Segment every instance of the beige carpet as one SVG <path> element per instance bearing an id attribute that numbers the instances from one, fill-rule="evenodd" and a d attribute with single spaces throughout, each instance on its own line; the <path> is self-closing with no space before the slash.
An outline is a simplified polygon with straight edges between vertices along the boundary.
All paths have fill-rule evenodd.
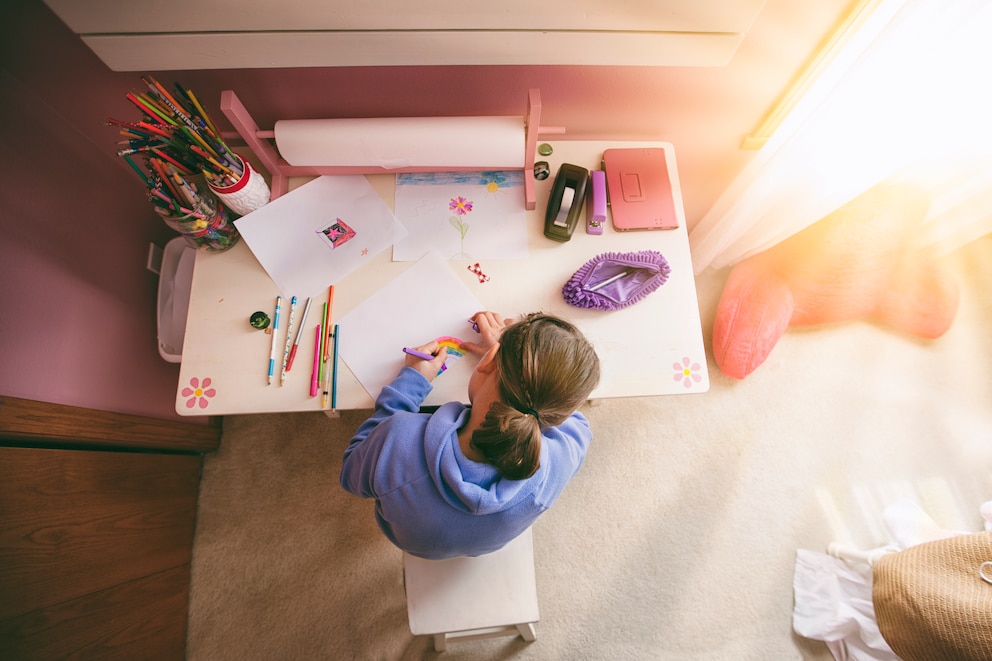
<path id="1" fill-rule="evenodd" d="M 349 412 L 336 421 L 315 413 L 227 417 L 221 450 L 206 459 L 195 539 L 188 647 L 189 659 L 560 659 L 767 660 L 832 659 L 823 644 L 798 638 L 791 629 L 793 567 L 796 548 L 822 550 L 835 538 L 868 548 L 886 541 L 879 510 L 900 495 L 909 495 L 946 528 L 979 530 L 978 504 L 992 498 L 992 238 L 986 237 L 947 257 L 961 276 L 962 302 L 952 329 L 941 339 L 926 343 L 865 322 L 788 332 L 764 365 L 742 382 L 722 377 L 710 359 L 712 388 L 707 394 L 603 401 L 584 408 L 597 434 L 585 465 L 559 501 L 534 527 L 540 619 L 536 643 L 507 638 L 453 643 L 442 656 L 433 652 L 428 639 L 412 637 L 407 627 L 400 554 L 375 528 L 371 504 L 344 493 L 336 483 L 343 448 L 367 412 Z M 697 279 L 706 343 L 726 273 L 707 273 Z"/>

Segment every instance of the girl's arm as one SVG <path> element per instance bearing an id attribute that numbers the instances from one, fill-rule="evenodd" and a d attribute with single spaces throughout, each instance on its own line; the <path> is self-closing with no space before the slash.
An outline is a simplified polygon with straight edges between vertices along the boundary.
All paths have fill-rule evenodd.
<path id="1" fill-rule="evenodd" d="M 372 496 L 372 479 L 383 444 L 389 437 L 389 425 L 385 424 L 398 412 L 417 412 L 424 400 L 431 390 L 431 385 L 427 378 L 414 369 L 404 366 L 392 382 L 383 388 L 376 401 L 374 413 L 358 429 L 344 452 L 340 480 L 342 485 L 346 490 L 359 496 L 368 497 Z"/>
<path id="2" fill-rule="evenodd" d="M 371 417 L 360 426 L 351 440 L 345 456 L 357 444 L 366 439 L 379 424 L 394 414 L 401 411 L 417 412 L 432 388 L 428 379 L 414 369 L 404 366 L 395 379 L 381 391 L 376 401 L 374 411 Z"/>

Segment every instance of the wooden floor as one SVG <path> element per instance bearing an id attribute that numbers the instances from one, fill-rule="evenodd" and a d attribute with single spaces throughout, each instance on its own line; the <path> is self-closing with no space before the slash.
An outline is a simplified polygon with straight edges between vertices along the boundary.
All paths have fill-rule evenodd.
<path id="1" fill-rule="evenodd" d="M 220 429 L 180 423 L 166 423 L 166 432 L 154 421 L 141 421 L 155 432 L 136 431 L 134 418 L 94 412 L 94 417 L 116 424 L 104 433 L 79 421 L 80 409 L 70 411 L 76 432 L 63 428 L 53 435 L 60 407 L 48 410 L 50 424 L 37 431 L 34 409 L 26 426 L 21 416 L 23 401 L 1 398 L 0 409 L 0 587 L 0 658 L 29 659 L 98 658 L 103 659 L 183 659 L 185 654 L 190 568 L 202 454 L 189 446 L 190 438 L 215 436 L 205 447 L 216 447 Z M 168 433 L 178 433 L 177 448 L 169 448 Z M 122 425 L 131 431 L 121 434 Z"/>

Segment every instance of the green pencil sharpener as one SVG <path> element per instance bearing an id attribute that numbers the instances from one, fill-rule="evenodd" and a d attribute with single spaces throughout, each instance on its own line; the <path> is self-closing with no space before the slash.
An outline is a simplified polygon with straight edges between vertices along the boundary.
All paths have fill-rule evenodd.
<path id="1" fill-rule="evenodd" d="M 249 324 L 254 328 L 260 330 L 266 329 L 270 323 L 270 317 L 264 312 L 260 311 L 256 311 L 249 317 Z"/>

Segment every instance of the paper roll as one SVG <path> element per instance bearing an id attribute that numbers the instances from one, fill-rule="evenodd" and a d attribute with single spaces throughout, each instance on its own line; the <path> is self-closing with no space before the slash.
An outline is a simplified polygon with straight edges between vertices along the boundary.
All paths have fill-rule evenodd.
<path id="1" fill-rule="evenodd" d="M 421 118 L 391 118 L 292 120 L 278 120 L 274 128 L 276 144 L 281 154 L 291 166 L 374 166 L 389 169 L 417 167 L 501 169 L 523 168 L 525 158 L 525 129 L 522 117 L 425 117 Z"/>

